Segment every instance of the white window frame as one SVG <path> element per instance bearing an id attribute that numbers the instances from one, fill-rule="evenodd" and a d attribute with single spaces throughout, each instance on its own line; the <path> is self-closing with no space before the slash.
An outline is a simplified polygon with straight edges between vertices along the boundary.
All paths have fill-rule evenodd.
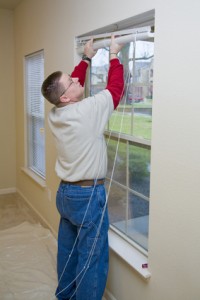
<path id="1" fill-rule="evenodd" d="M 45 51 L 41 50 L 25 56 L 24 63 L 24 80 L 25 102 L 25 155 L 25 167 L 22 168 L 23 171 L 41 186 L 45 188 L 45 174 L 46 176 L 45 167 L 45 130 L 44 126 L 45 122 L 45 114 L 44 99 L 41 93 L 41 86 L 44 79 L 44 52 Z"/>
<path id="2" fill-rule="evenodd" d="M 152 276 L 148 268 L 148 252 L 136 243 L 130 239 L 124 234 L 111 225 L 109 232 L 109 244 L 111 249 L 115 252 L 132 267 L 144 278 L 147 279 Z M 143 26 L 154 26 L 154 21 L 155 11 L 153 10 L 142 14 L 105 27 L 96 30 L 82 35 L 77 37 L 75 42 L 76 48 L 76 53 L 80 55 L 83 50 L 83 46 L 86 41 L 92 37 L 95 38 L 96 35 L 101 38 L 100 35 L 101 35 L 103 39 L 107 37 L 110 37 L 111 33 L 118 35 L 120 30 L 124 30 L 124 34 L 134 34 L 135 28 L 140 28 Z M 121 136 L 129 145 L 129 141 L 130 142 L 136 145 L 143 145 L 144 148 L 151 149 L 151 141 L 144 140 L 136 137 L 132 137 L 131 142 L 129 136 L 127 139 L 125 135 L 121 134 Z M 105 130 L 105 135 L 109 135 L 109 131 Z M 116 32 L 116 28 L 118 29 Z"/>

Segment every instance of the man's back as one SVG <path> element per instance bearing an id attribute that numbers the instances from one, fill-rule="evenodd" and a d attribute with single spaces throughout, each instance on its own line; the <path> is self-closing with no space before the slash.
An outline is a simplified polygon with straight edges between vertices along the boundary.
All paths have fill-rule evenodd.
<path id="1" fill-rule="evenodd" d="M 52 109 L 49 115 L 49 123 L 54 136 L 55 137 L 58 156 L 56 164 L 56 171 L 58 176 L 65 181 L 73 182 L 85 179 L 104 178 L 106 174 L 107 164 L 106 146 L 103 134 L 105 126 L 113 110 L 113 103 L 111 95 L 107 89 L 94 96 L 87 98 L 79 102 L 62 107 Z"/>

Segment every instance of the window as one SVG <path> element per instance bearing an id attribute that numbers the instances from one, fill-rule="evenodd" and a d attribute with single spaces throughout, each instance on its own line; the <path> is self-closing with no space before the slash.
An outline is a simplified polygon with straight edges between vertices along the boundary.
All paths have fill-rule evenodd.
<path id="1" fill-rule="evenodd" d="M 148 249 L 149 213 L 150 179 L 151 134 L 152 114 L 153 92 L 154 46 L 154 35 L 140 38 L 140 32 L 154 32 L 154 11 L 145 14 L 139 18 L 135 18 L 130 19 L 119 22 L 117 27 L 124 29 L 114 33 L 117 35 L 126 35 L 136 31 L 135 37 L 132 41 L 128 41 L 119 54 L 119 59 L 123 63 L 125 72 L 125 88 L 124 95 L 117 109 L 112 115 L 105 131 L 108 148 L 108 171 L 106 181 L 109 192 L 108 203 L 111 227 L 112 230 L 125 240 L 143 250 L 144 254 Z M 88 78 L 86 85 L 86 96 L 92 95 L 100 91 L 106 86 L 109 63 L 109 48 L 104 40 L 105 47 L 99 49 L 92 61 Z M 111 35 L 112 29 L 112 24 L 110 27 L 97 30 L 79 38 L 80 43 L 98 33 L 94 38 L 94 44 L 97 40 L 97 43 Z M 138 22 L 138 19 L 145 21 Z M 108 35 L 109 28 L 111 29 Z M 140 27 L 138 23 L 142 24 Z"/>
<path id="2" fill-rule="evenodd" d="M 119 55 L 119 57 L 124 66 L 125 72 L 125 89 L 124 96 L 118 108 L 113 114 L 109 122 L 105 133 L 108 141 L 108 162 L 107 185 L 112 180 L 108 201 L 110 220 L 113 228 L 119 231 L 145 249 L 148 250 L 148 227 L 149 205 L 150 167 L 150 149 L 152 110 L 153 61 L 154 51 L 153 42 L 145 41 L 128 42 Z M 109 48 L 100 49 L 92 61 L 91 70 L 91 76 L 90 93 L 94 94 L 103 89 L 106 84 L 109 60 Z M 120 133 L 120 139 L 117 138 Z"/>
<path id="3" fill-rule="evenodd" d="M 27 168 L 43 178 L 45 178 L 45 143 L 44 120 L 44 100 L 41 94 L 41 86 L 44 79 L 44 62 L 43 51 L 39 51 L 25 57 L 25 83 L 26 105 L 26 115 L 27 149 Z"/>

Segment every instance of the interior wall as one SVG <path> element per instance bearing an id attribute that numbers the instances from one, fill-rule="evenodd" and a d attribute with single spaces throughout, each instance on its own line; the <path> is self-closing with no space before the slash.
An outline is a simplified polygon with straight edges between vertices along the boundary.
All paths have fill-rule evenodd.
<path id="1" fill-rule="evenodd" d="M 0 92 L 0 137 L 1 141 L 0 154 L 0 193 L 8 191 L 12 191 L 16 186 L 16 144 L 15 121 L 15 116 L 14 79 L 14 46 L 13 23 L 13 12 L 4 9 L 0 9 Z"/>
<path id="2" fill-rule="evenodd" d="M 146 300 L 180 300 L 185 299 L 200 300 L 200 290 L 198 273 L 200 262 L 199 256 L 200 250 L 200 237 L 199 233 L 200 223 L 199 213 L 200 143 L 199 135 L 200 121 L 199 115 L 200 103 L 198 99 L 200 66 L 198 55 L 200 45 L 199 34 L 200 20 L 199 16 L 200 4 L 198 0 L 191 1 L 187 0 L 169 0 L 165 2 L 157 0 L 126 0 L 119 2 L 112 0 L 103 0 L 99 1 L 85 0 L 83 14 L 83 3 L 77 0 L 34 0 L 26 0 L 21 3 L 15 12 L 16 66 L 16 81 L 17 155 L 17 188 L 56 231 L 58 224 L 58 216 L 55 205 L 55 196 L 59 181 L 54 172 L 54 166 L 56 154 L 52 136 L 46 123 L 46 151 L 47 189 L 43 189 L 20 170 L 24 165 L 24 123 L 23 56 L 44 48 L 45 62 L 45 75 L 60 69 L 66 72 L 70 72 L 74 64 L 74 37 L 81 34 L 136 15 L 154 9 L 156 13 L 155 62 L 152 146 L 150 223 L 149 246 L 149 266 L 152 276 L 148 282 L 144 280 L 120 258 L 115 253 L 111 252 L 110 272 L 107 287 L 113 297 L 119 300 L 131 300 L 135 299 Z M 46 102 L 46 117 L 51 106 Z M 48 188 L 51 193 L 51 200 L 49 197 Z"/>

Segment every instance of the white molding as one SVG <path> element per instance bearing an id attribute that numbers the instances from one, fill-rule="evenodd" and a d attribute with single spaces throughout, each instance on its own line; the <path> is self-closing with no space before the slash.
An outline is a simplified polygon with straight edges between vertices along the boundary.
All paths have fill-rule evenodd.
<path id="1" fill-rule="evenodd" d="M 14 187 L 12 188 L 0 189 L 0 195 L 12 193 L 15 193 L 16 192 L 16 188 Z"/>
<path id="2" fill-rule="evenodd" d="M 27 204 L 38 216 L 50 230 L 56 239 L 57 239 L 57 233 L 49 223 L 40 213 L 30 202 L 23 194 L 20 190 L 17 189 L 17 193 L 22 197 Z"/>
<path id="3" fill-rule="evenodd" d="M 116 253 L 125 261 L 135 270 L 145 279 L 149 279 L 151 276 L 151 274 L 148 268 L 143 268 L 143 265 L 148 265 L 148 257 L 143 253 L 142 248 L 140 252 L 138 245 L 137 248 L 132 245 L 127 241 L 124 239 L 117 233 L 110 228 L 109 231 L 109 243 L 110 249 L 111 249 Z"/>
<path id="4" fill-rule="evenodd" d="M 45 180 L 34 172 L 29 169 L 25 167 L 22 167 L 21 170 L 33 180 L 41 187 L 44 188 L 46 188 L 46 184 Z"/>
<path id="5" fill-rule="evenodd" d="M 144 13 L 119 21 L 97 29 L 83 34 L 78 36 L 78 38 L 80 38 L 86 36 L 92 36 L 114 31 L 118 30 L 119 31 L 124 30 L 130 28 L 142 27 L 147 26 L 153 26 L 154 24 L 155 15 L 155 11 L 154 9 Z"/>
<path id="6" fill-rule="evenodd" d="M 104 297 L 103 300 L 117 300 L 108 289 L 105 289 Z"/>

